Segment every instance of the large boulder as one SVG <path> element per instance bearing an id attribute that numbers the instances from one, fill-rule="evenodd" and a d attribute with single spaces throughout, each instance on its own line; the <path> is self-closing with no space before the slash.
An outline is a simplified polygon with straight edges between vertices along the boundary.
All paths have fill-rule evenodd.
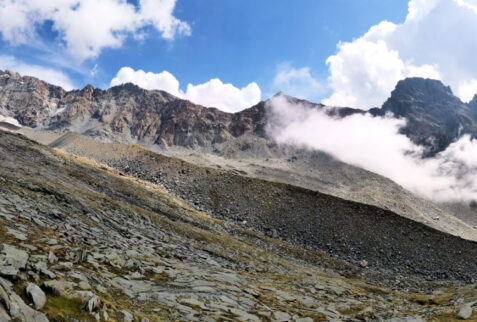
<path id="1" fill-rule="evenodd" d="M 24 269 L 27 263 L 29 257 L 28 253 L 13 246 L 6 244 L 0 244 L 0 275 L 7 276 L 14 276 L 18 274 L 19 269 Z"/>
<path id="2" fill-rule="evenodd" d="M 36 285 L 30 282 L 27 286 L 25 291 L 28 297 L 30 298 L 34 305 L 37 310 L 43 308 L 46 303 L 46 297 L 45 293 L 41 290 L 41 288 Z"/>
<path id="3" fill-rule="evenodd" d="M 30 307 L 24 302 L 22 298 L 13 291 L 12 284 L 8 281 L 0 277 L 0 321 L 12 321 L 44 322 L 48 322 L 47 317 L 42 313 L 35 310 Z"/>

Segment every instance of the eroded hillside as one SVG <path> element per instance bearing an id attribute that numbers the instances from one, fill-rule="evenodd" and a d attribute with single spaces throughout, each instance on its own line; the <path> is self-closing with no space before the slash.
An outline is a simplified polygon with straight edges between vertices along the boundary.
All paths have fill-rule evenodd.
<path id="1" fill-rule="evenodd" d="M 225 320 L 284 320 L 309 321 L 314 320 L 383 318 L 417 316 L 448 320 L 455 317 L 463 304 L 475 298 L 474 287 L 447 282 L 426 282 L 420 279 L 413 282 L 416 287 L 395 291 L 360 281 L 360 276 L 374 269 L 363 263 L 359 267 L 328 257 L 325 253 L 271 238 L 242 226 L 210 217 L 194 209 L 156 185 L 130 177 L 89 160 L 65 154 L 40 145 L 18 135 L 0 132 L 0 211 L 1 233 L 0 270 L 1 318 L 34 321 L 77 319 L 88 320 L 108 318 L 127 321 L 132 316 L 138 320 L 202 320 L 206 317 Z M 341 201 L 328 199 L 327 207 Z M 405 229 L 398 220 L 393 226 Z M 433 290 L 421 295 L 418 289 Z M 446 236 L 441 244 L 453 238 Z M 27 306 L 33 300 L 35 309 Z"/>

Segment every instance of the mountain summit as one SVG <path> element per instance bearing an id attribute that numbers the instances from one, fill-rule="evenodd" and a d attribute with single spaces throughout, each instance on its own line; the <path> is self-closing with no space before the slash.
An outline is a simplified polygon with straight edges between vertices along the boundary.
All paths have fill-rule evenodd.
<path id="1" fill-rule="evenodd" d="M 426 146 L 428 157 L 444 150 L 461 135 L 468 134 L 477 137 L 477 106 L 477 100 L 469 104 L 464 103 L 452 93 L 450 87 L 446 86 L 441 82 L 436 80 L 420 78 L 409 78 L 398 82 L 389 99 L 383 105 L 381 109 L 375 109 L 371 112 L 375 115 L 383 115 L 390 112 L 397 117 L 405 118 L 408 122 L 400 131 L 407 136 L 416 144 Z"/>

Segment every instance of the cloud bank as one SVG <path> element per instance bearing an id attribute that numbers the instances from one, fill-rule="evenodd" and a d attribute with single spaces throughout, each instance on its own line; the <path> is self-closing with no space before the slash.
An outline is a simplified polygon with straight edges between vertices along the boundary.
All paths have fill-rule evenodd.
<path id="1" fill-rule="evenodd" d="M 159 73 L 145 72 L 142 70 L 135 70 L 129 67 L 122 67 L 111 81 L 110 86 L 114 86 L 129 82 L 133 83 L 143 88 L 151 90 L 163 90 L 178 97 L 189 100 L 208 107 L 215 107 L 224 111 L 233 113 L 244 109 L 253 106 L 261 100 L 261 91 L 255 81 L 240 89 L 228 83 L 224 83 L 219 79 L 212 79 L 205 83 L 196 85 L 188 84 L 185 92 L 181 90 L 179 81 L 170 73 L 166 71 Z"/>
<path id="2" fill-rule="evenodd" d="M 189 25 L 173 16 L 176 0 L 139 0 L 138 7 L 124 0 L 51 0 L 47 1 L 29 0 L 0 0 L 0 32 L 4 40 L 16 45 L 34 43 L 37 36 L 37 30 L 47 23 L 52 23 L 51 29 L 58 34 L 61 42 L 73 56 L 80 60 L 98 56 L 103 48 L 117 48 L 121 46 L 128 34 L 140 39 L 144 36 L 144 28 L 153 27 L 166 39 L 173 39 L 177 34 L 190 35 L 191 29 Z"/>
<path id="3" fill-rule="evenodd" d="M 414 144 L 405 136 L 398 132 L 399 128 L 405 125 L 405 121 L 391 116 L 381 117 L 373 117 L 367 114 L 363 115 L 357 114 L 341 119 L 330 117 L 323 110 L 311 109 L 300 104 L 291 104 L 282 96 L 276 96 L 269 101 L 269 122 L 267 126 L 267 133 L 281 144 L 290 144 L 324 151 L 344 162 L 355 165 L 387 177 L 411 191 L 431 200 L 444 201 L 463 201 L 468 202 L 476 199 L 477 193 L 477 140 L 471 140 L 469 136 L 464 136 L 433 159 L 421 159 L 422 148 Z"/>
<path id="4" fill-rule="evenodd" d="M 350 42 L 339 42 L 337 54 L 329 57 L 327 61 L 330 73 L 328 82 L 333 94 L 323 102 L 328 105 L 356 107 L 366 109 L 382 105 L 398 81 L 404 78 L 417 76 L 438 79 L 456 89 L 456 94 L 464 101 L 469 101 L 477 91 L 477 61 L 474 56 L 477 51 L 477 43 L 474 39 L 477 28 L 477 2 L 473 0 L 410 0 L 408 4 L 408 15 L 403 23 L 397 24 L 385 21 L 371 27 L 366 34 Z"/>
<path id="5" fill-rule="evenodd" d="M 12 56 L 0 55 L 0 70 L 11 70 L 23 75 L 36 77 L 42 80 L 55 85 L 60 86 L 66 90 L 70 90 L 76 87 L 70 79 L 66 74 L 54 69 L 52 69 L 36 65 L 29 64 L 19 61 Z"/>

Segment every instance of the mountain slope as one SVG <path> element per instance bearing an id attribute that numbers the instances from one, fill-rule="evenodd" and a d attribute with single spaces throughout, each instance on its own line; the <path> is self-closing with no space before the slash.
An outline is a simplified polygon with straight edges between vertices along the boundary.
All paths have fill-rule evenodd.
<path id="1" fill-rule="evenodd" d="M 461 286 L 445 280 L 434 283 L 426 281 L 426 271 L 407 273 L 423 265 L 439 265 L 432 276 L 436 278 L 456 277 L 465 279 L 466 274 L 474 275 L 477 245 L 439 232 L 379 209 L 283 185 L 278 185 L 225 175 L 239 186 L 254 184 L 280 196 L 289 191 L 305 204 L 314 205 L 319 217 L 347 215 L 334 222 L 334 234 L 347 233 L 339 236 L 327 235 L 331 242 L 345 245 L 364 232 L 356 223 L 371 227 L 366 221 L 372 221 L 376 226 L 367 238 L 380 241 L 359 246 L 362 257 L 374 248 L 383 250 L 369 266 L 357 267 L 329 257 L 324 253 L 267 237 L 232 222 L 214 219 L 196 210 L 155 185 L 130 177 L 87 159 L 75 157 L 40 145 L 21 136 L 0 131 L 0 295 L 0 319 L 5 320 L 46 321 L 46 317 L 56 321 L 75 319 L 85 321 L 112 318 L 121 321 L 133 316 L 137 321 L 147 317 L 150 321 L 201 320 L 207 318 L 257 321 L 275 319 L 302 321 L 339 319 L 343 320 L 358 319 L 422 318 L 453 321 L 463 302 L 476 300 L 475 286 Z M 385 284 L 394 283 L 376 270 L 376 263 L 397 260 L 393 254 L 407 258 L 407 269 L 392 274 L 399 280 L 393 286 L 406 285 L 406 289 L 395 291 L 360 281 L 360 275 Z M 313 236 L 322 237 L 319 227 L 294 218 L 299 225 L 316 231 Z M 35 290 L 36 310 L 27 306 L 33 300 L 24 293 L 27 287 Z M 214 181 L 225 173 L 202 169 Z M 315 204 L 302 199 L 308 195 L 318 199 Z M 286 226 L 294 229 L 300 227 L 283 221 Z M 46 294 L 46 303 L 40 302 L 41 294 Z M 190 165 L 182 168 L 188 171 L 194 167 Z M 440 246 L 428 248 L 426 243 Z M 409 292 L 409 285 L 413 285 L 414 292 Z M 417 289 L 425 289 L 427 294 L 421 293 Z M 291 220 L 277 217 L 276 221 Z"/>
<path id="2" fill-rule="evenodd" d="M 0 113 L 16 118 L 23 124 L 35 127 L 78 132 L 99 140 L 140 144 L 152 150 L 208 166 L 224 168 L 254 177 L 291 184 L 334 195 L 339 197 L 388 209 L 404 216 L 450 233 L 470 239 L 476 238 L 477 234 L 472 216 L 464 216 L 466 223 L 454 218 L 462 213 L 460 207 L 448 207 L 444 209 L 440 206 L 416 196 L 387 179 L 356 167 L 342 163 L 323 153 L 277 145 L 266 136 L 267 112 L 266 101 L 236 114 L 225 113 L 213 108 L 206 108 L 177 98 L 165 92 L 144 90 L 132 84 L 123 85 L 104 91 L 87 86 L 83 90 L 68 92 L 30 77 L 23 77 L 11 72 L 0 72 Z M 323 109 L 335 118 L 365 112 L 354 109 L 331 108 L 286 96 L 289 103 L 300 103 L 311 109 Z M 21 131 L 44 143 L 52 143 L 46 138 L 51 135 L 44 132 L 27 133 L 28 128 Z M 75 142 L 58 146 L 73 151 Z M 90 156 L 87 151 L 81 151 L 80 155 Z M 44 135 L 45 139 L 38 137 Z"/>
<path id="3" fill-rule="evenodd" d="M 443 269 L 451 263 L 457 265 L 454 251 L 447 250 L 452 259 L 447 264 L 439 247 L 438 264 L 433 263 L 434 256 L 427 245 L 441 244 L 437 241 L 422 241 L 428 238 L 428 232 L 424 225 L 379 208 L 348 201 L 290 185 L 243 177 L 243 174 L 197 166 L 178 159 L 163 156 L 138 147 L 94 142 L 72 133 L 64 136 L 53 142 L 52 146 L 71 146 L 68 151 L 88 156 L 133 176 L 161 185 L 173 194 L 182 198 L 199 209 L 216 218 L 237 223 L 259 231 L 267 235 L 281 238 L 294 244 L 324 250 L 337 257 L 357 264 L 364 258 L 374 267 L 380 270 L 400 267 L 401 273 L 418 274 L 424 273 L 430 277 L 440 277 L 440 270 L 459 278 L 467 278 L 461 269 Z M 402 227 L 400 231 L 396 231 L 397 226 Z M 413 262 L 411 266 L 407 266 L 408 261 Z M 464 246 L 456 246 L 462 251 Z"/>
<path id="4" fill-rule="evenodd" d="M 276 158 L 269 158 L 262 160 L 256 158 L 242 157 L 237 161 L 207 154 L 201 154 L 168 150 L 167 154 L 196 165 L 230 172 L 239 175 L 275 182 L 286 183 L 350 200 L 373 205 L 390 210 L 403 216 L 443 231 L 468 239 L 475 240 L 477 231 L 471 216 L 467 216 L 463 222 L 447 211 L 443 211 L 442 206 L 420 198 L 407 191 L 390 180 L 359 168 L 340 162 L 321 152 L 311 153 L 307 151 L 292 151 L 294 158 L 287 160 Z M 32 138 L 56 148 L 60 148 L 68 152 L 93 159 L 149 181 L 156 183 L 166 179 L 160 176 L 169 159 L 160 154 L 135 147 L 131 147 L 117 143 L 113 144 L 97 142 L 75 133 L 60 133 L 40 131 L 34 131 L 24 128 L 20 132 Z M 167 171 L 170 176 L 166 181 L 170 188 L 188 198 L 189 189 L 194 186 L 187 174 L 178 165 L 176 171 Z M 206 211 L 212 212 L 221 211 L 210 204 Z M 462 213 L 464 206 L 453 209 L 453 213 Z M 194 201 L 201 204 L 205 201 L 199 198 Z M 160 158 L 163 162 L 150 162 Z M 206 202 L 209 197 L 204 196 Z"/>

